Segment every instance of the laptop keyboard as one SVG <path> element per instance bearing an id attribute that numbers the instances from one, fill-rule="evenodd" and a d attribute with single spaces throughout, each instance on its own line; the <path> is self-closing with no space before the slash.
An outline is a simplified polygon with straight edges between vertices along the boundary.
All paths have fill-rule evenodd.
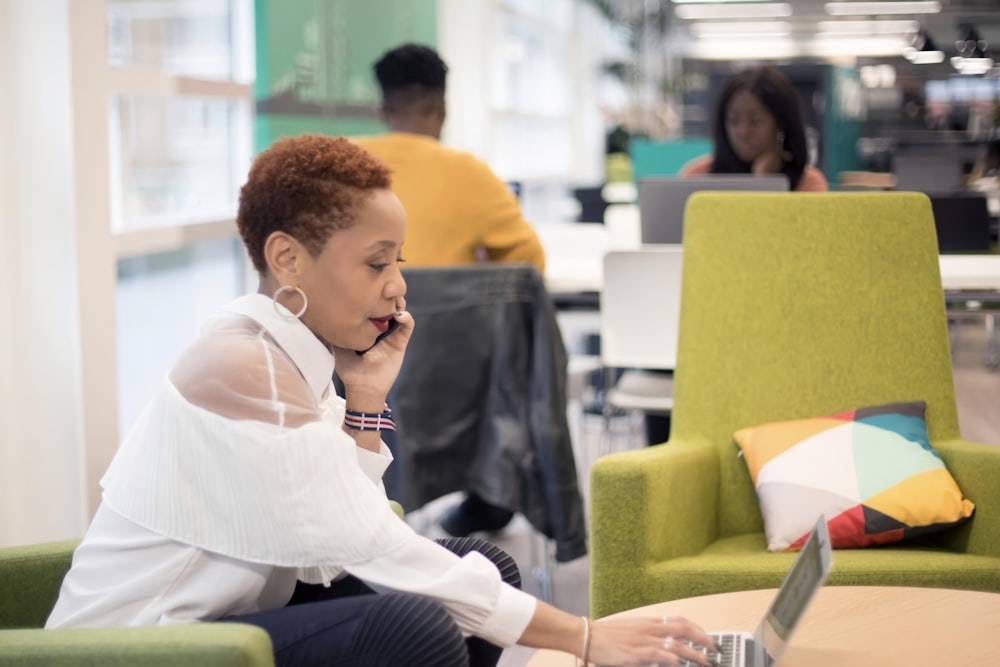
<path id="1" fill-rule="evenodd" d="M 745 638 L 739 635 L 727 633 L 715 633 L 710 635 L 715 642 L 722 648 L 722 650 L 718 664 L 719 667 L 743 667 L 745 663 L 743 658 L 744 644 L 748 643 Z"/>

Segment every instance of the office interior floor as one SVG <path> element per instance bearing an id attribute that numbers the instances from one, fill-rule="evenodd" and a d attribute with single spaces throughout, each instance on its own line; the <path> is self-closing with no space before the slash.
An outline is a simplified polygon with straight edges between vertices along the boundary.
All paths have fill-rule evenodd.
<path id="1" fill-rule="evenodd" d="M 987 366 L 987 336 L 982 320 L 961 320 L 952 324 L 953 366 L 961 432 L 966 440 L 1000 446 L 1000 369 Z M 586 470 L 587 463 L 609 448 L 619 450 L 645 446 L 641 417 L 617 419 L 610 441 L 602 439 L 601 417 L 583 414 L 578 402 L 570 402 L 569 416 L 584 500 L 589 498 Z M 542 591 L 539 578 L 532 573 L 542 565 L 543 540 L 519 514 L 504 530 L 486 537 L 515 557 L 521 568 L 524 589 L 540 597 Z M 572 562 L 555 564 L 550 568 L 551 576 L 552 602 L 558 607 L 574 614 L 587 614 L 589 606 L 589 559 L 585 556 Z M 460 499 L 459 493 L 438 500 L 407 516 L 409 521 L 420 532 L 431 537 L 441 537 L 445 534 L 435 521 L 442 512 Z M 579 336 L 592 327 L 587 315 L 571 313 L 560 317 L 564 335 L 571 349 L 579 349 Z M 504 652 L 500 667 L 519 667 L 527 663 L 534 651 L 526 648 L 515 647 Z"/>

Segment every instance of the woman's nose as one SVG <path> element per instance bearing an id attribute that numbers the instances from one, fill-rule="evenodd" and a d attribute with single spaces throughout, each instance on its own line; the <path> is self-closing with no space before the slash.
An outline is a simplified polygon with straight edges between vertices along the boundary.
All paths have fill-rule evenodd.
<path id="1" fill-rule="evenodd" d="M 396 274 L 387 284 L 385 290 L 385 296 L 389 299 L 394 299 L 405 295 L 407 288 L 406 282 L 401 271 L 397 267 Z"/>

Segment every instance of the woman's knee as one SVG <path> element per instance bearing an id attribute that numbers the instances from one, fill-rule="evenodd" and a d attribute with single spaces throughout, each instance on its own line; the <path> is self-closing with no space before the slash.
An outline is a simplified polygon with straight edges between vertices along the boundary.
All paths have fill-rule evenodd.
<path id="1" fill-rule="evenodd" d="M 420 596 L 400 593 L 378 595 L 378 600 L 372 605 L 358 634 L 357 649 L 362 653 L 376 653 L 386 658 L 386 664 L 408 664 L 429 667 L 465 667 L 469 660 L 466 643 L 458 626 L 446 609 L 438 602 Z"/>
<path id="2" fill-rule="evenodd" d="M 437 540 L 440 544 L 459 556 L 463 556 L 473 551 L 479 552 L 495 564 L 504 582 L 517 588 L 521 588 L 521 579 L 520 572 L 515 560 L 501 548 L 481 538 L 471 537 L 462 537 L 460 538 L 446 538 Z"/>

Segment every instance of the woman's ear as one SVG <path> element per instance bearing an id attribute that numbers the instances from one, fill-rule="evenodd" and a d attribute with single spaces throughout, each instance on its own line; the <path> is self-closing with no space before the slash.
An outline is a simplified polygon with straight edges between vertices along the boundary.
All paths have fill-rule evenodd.
<path id="1" fill-rule="evenodd" d="M 283 231 L 275 231 L 270 234 L 264 243 L 264 256 L 270 273 L 277 279 L 280 284 L 297 284 L 301 268 L 301 260 L 304 249 L 296 239 Z"/>

